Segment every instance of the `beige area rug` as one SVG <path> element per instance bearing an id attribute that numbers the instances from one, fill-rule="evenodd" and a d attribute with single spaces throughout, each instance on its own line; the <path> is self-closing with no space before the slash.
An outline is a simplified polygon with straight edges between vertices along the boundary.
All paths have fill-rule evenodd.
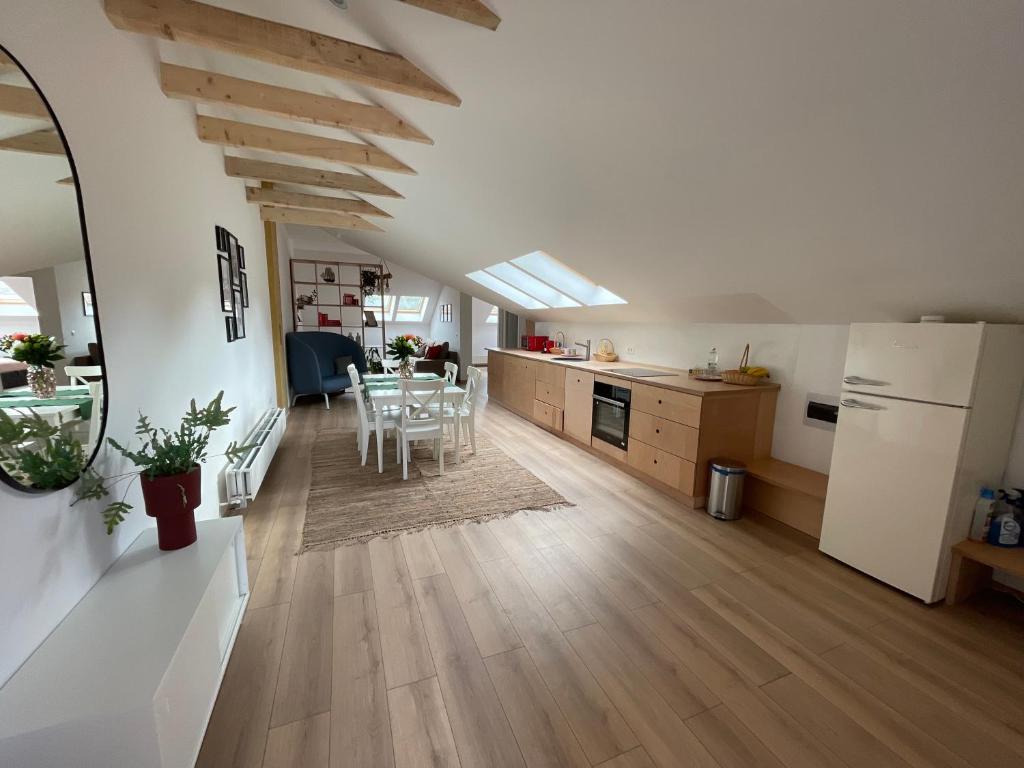
<path id="1" fill-rule="evenodd" d="M 438 476 L 438 465 L 428 445 L 414 447 L 409 465 L 409 479 L 403 482 L 401 465 L 396 463 L 395 438 L 385 439 L 384 473 L 377 473 L 376 444 L 372 439 L 366 467 L 361 466 L 354 431 L 333 429 L 320 431 L 311 456 L 312 472 L 301 550 L 327 549 L 391 534 L 506 516 L 518 511 L 573 506 L 566 499 L 484 437 L 477 434 L 477 454 L 472 454 L 468 445 L 463 447 L 461 464 L 455 465 L 453 445 L 446 445 L 444 476 Z"/>

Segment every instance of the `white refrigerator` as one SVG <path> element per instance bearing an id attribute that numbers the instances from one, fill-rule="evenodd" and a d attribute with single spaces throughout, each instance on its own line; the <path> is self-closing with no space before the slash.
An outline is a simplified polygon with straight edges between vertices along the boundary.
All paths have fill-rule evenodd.
<path id="1" fill-rule="evenodd" d="M 1000 485 L 1006 468 L 1024 383 L 1024 325 L 908 323 L 852 324 L 820 542 L 821 551 L 928 603 L 944 598 L 952 545 L 966 538 L 980 487 Z"/>

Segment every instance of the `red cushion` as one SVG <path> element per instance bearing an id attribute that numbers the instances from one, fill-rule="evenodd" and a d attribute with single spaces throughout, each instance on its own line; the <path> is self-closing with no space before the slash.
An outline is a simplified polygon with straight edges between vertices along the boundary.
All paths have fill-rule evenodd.
<path id="1" fill-rule="evenodd" d="M 428 360 L 434 360 L 439 359 L 443 349 L 443 345 L 437 345 L 435 346 L 429 346 L 426 352 L 425 359 Z"/>

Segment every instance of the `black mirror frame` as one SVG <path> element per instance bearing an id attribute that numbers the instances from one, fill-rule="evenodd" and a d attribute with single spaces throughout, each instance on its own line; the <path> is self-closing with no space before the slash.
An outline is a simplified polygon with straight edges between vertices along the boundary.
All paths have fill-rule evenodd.
<path id="1" fill-rule="evenodd" d="M 45 94 L 36 81 L 20 61 L 4 44 L 0 42 L 0 51 L 11 59 L 29 82 L 45 106 L 56 131 L 64 147 L 74 184 L 88 284 L 93 297 L 94 321 L 97 344 L 103 355 L 103 404 L 99 437 L 93 450 L 83 467 L 83 472 L 92 465 L 102 447 L 108 419 L 110 396 L 106 362 L 106 350 L 102 340 L 100 309 L 101 303 L 98 299 L 95 283 L 80 179 L 72 152 L 62 127 Z M 0 468 L 0 481 L 17 491 L 28 494 L 39 495 L 61 491 L 74 484 L 77 479 L 59 488 L 47 489 L 38 489 L 22 485 Z"/>

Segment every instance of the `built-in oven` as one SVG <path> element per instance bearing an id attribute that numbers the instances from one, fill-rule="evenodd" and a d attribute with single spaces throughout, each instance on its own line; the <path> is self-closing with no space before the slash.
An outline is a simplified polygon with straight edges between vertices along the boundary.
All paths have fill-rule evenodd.
<path id="1" fill-rule="evenodd" d="M 630 403 L 631 392 L 628 388 L 616 386 L 597 380 L 594 385 L 593 402 L 592 436 L 623 450 L 627 449 L 629 431 Z"/>

